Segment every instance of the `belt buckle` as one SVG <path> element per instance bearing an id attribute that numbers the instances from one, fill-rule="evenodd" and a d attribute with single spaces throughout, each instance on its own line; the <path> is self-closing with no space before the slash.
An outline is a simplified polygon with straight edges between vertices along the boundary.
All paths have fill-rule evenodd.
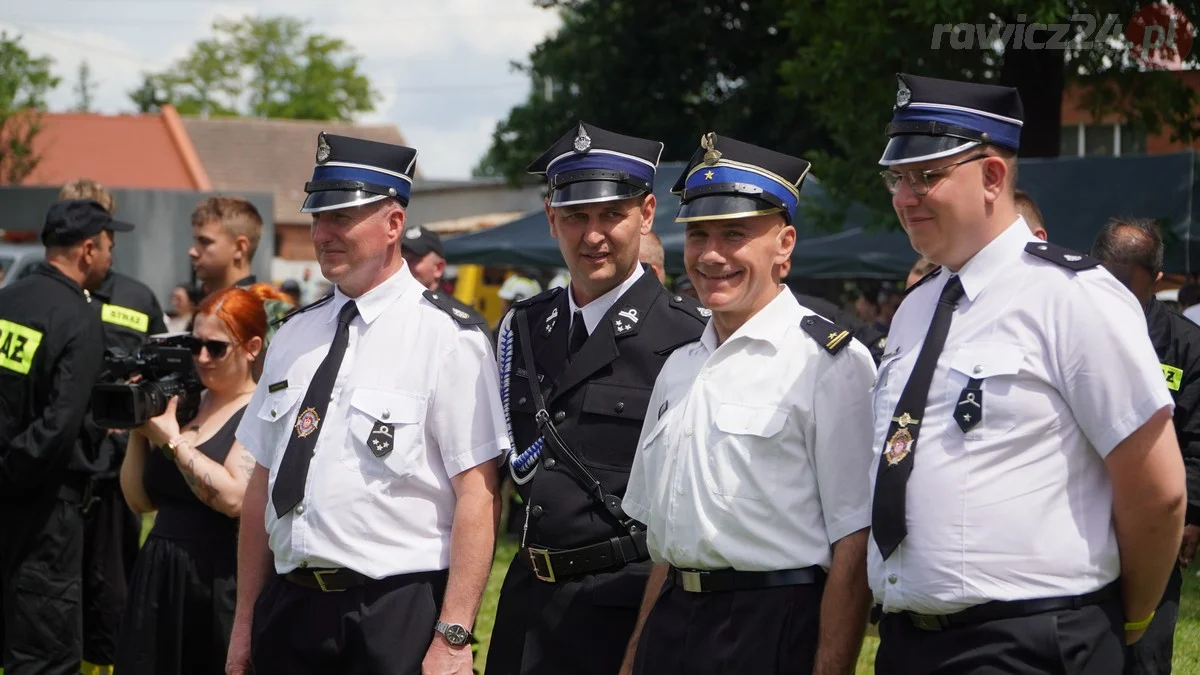
<path id="1" fill-rule="evenodd" d="M 346 589 L 331 589 L 327 587 L 323 577 L 326 575 L 331 575 L 335 574 L 340 570 L 334 569 L 329 569 L 325 570 L 312 570 L 312 574 L 322 592 L 341 592 Z"/>
<path id="2" fill-rule="evenodd" d="M 684 591 L 694 593 L 703 592 L 702 578 L 703 572 L 697 571 L 677 570 L 677 581 L 682 582 L 681 585 Z"/>
<path id="3" fill-rule="evenodd" d="M 914 626 L 920 629 L 928 631 L 940 631 L 948 627 L 948 624 L 943 616 L 933 615 L 928 615 L 913 613 L 909 613 L 909 617 Z"/>
<path id="4" fill-rule="evenodd" d="M 527 549 L 535 577 L 541 581 L 549 583 L 554 583 L 557 579 L 550 559 L 548 550 L 539 548 L 529 547 Z M 545 569 L 544 575 L 538 563 L 539 559 L 544 563 Z"/>

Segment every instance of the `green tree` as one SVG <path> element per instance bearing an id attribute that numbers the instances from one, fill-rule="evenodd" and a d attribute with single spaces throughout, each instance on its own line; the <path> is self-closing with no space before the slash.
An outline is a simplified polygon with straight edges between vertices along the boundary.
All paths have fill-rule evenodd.
<path id="1" fill-rule="evenodd" d="M 789 0 L 699 0 L 685 3 L 630 0 L 551 0 L 538 3 L 559 8 L 563 26 L 534 49 L 527 63 L 512 66 L 530 77 L 532 90 L 525 102 L 513 108 L 495 130 L 490 148 L 475 170 L 477 176 L 503 176 L 514 181 L 524 174 L 525 167 L 579 120 L 621 133 L 659 140 L 665 143 L 663 161 L 686 160 L 698 146 L 701 134 L 710 131 L 791 153 L 805 153 L 814 148 L 831 147 L 828 137 L 814 130 L 810 114 L 799 100 L 778 95 L 784 84 L 778 66 L 793 48 L 778 22 Z"/>
<path id="2" fill-rule="evenodd" d="M 146 75 L 142 87 L 128 94 L 140 110 L 152 109 L 163 103 L 171 103 L 183 114 L 222 116 L 238 115 L 327 120 L 349 120 L 355 113 L 371 111 L 379 97 L 360 70 L 360 58 L 345 41 L 317 34 L 306 34 L 306 22 L 288 17 L 268 17 L 234 21 L 218 19 L 213 23 L 213 36 L 197 42 L 189 53 L 166 71 Z"/>
<path id="3" fill-rule="evenodd" d="M 35 169 L 40 159 L 33 146 L 34 139 L 42 129 L 42 113 L 46 106 L 46 94 L 58 85 L 59 79 L 51 73 L 52 59 L 47 56 L 33 57 L 22 44 L 20 36 L 0 31 L 0 184 L 15 184 L 20 182 Z"/>
<path id="4" fill-rule="evenodd" d="M 1147 73 L 1123 31 L 1144 1 L 1098 0 L 859 0 L 853 3 L 822 0 L 700 0 L 690 3 L 646 3 L 633 0 L 538 0 L 538 5 L 559 7 L 563 20 L 561 29 L 534 48 L 527 63 L 513 66 L 530 77 L 532 93 L 499 124 L 475 174 L 515 177 L 578 117 L 615 130 L 665 141 L 664 159 L 685 159 L 696 146 L 700 132 L 709 130 L 812 159 L 815 174 L 844 207 L 853 199 L 875 207 L 879 222 L 896 226 L 876 172 L 896 94 L 896 72 L 1014 85 L 1022 94 L 1026 119 L 1022 134 L 1022 156 L 1051 157 L 1059 154 L 1061 109 L 1065 88 L 1078 83 L 1088 92 L 1083 101 L 1095 114 L 1124 110 L 1130 123 L 1152 132 L 1167 130 L 1174 139 L 1188 141 L 1200 135 L 1196 93 L 1169 73 Z M 1072 23 L 1062 36 L 1067 48 L 1029 48 L 1026 39 L 1015 49 L 1017 29 L 1037 45 L 1060 37 L 1058 29 L 1036 30 L 1035 23 Z M 1200 2 L 1174 3 L 1188 16 L 1200 19 Z M 827 213 L 826 225 L 836 222 L 841 210 Z M 1198 65 L 1195 51 L 1183 63 Z"/>

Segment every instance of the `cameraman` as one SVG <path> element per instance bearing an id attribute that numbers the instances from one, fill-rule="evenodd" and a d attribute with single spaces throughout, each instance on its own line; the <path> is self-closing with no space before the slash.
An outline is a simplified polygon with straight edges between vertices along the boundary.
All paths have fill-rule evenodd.
<path id="1" fill-rule="evenodd" d="M 205 389 L 193 418 L 177 420 L 180 399 L 173 399 L 165 412 L 137 428 L 131 437 L 121 470 L 121 486 L 128 504 L 137 512 L 158 511 L 154 526 L 137 560 L 119 641 L 115 672 L 125 675 L 158 675 L 166 673 L 222 673 L 235 609 L 237 523 L 246 486 L 256 462 L 234 438 L 234 433 L 255 388 L 256 365 L 268 330 L 263 300 L 278 299 L 279 292 L 266 284 L 256 284 L 247 290 L 232 287 L 208 296 L 197 309 L 190 345 L 197 374 Z"/>
<path id="2" fill-rule="evenodd" d="M 129 434 L 123 431 L 112 431 L 98 427 L 87 415 L 81 435 L 89 457 L 93 457 L 95 472 L 85 490 L 85 520 L 83 564 L 83 658 L 85 663 L 108 667 L 114 662 L 117 636 L 128 591 L 128 583 L 139 546 L 141 527 L 140 518 L 127 507 L 120 493 L 117 475 Z M 85 295 L 102 322 L 105 351 L 128 355 L 135 354 L 150 335 L 167 332 L 163 310 L 152 291 L 140 281 L 110 270 L 100 284 Z M 115 200 L 111 193 L 96 181 L 84 178 L 69 182 L 60 189 L 58 200 L 93 199 L 111 215 L 115 215 Z M 100 381 L 111 380 L 102 370 Z"/>
<path id="3" fill-rule="evenodd" d="M 84 290 L 97 287 L 110 269 L 114 231 L 131 231 L 132 225 L 115 221 L 101 205 L 90 199 L 54 203 L 48 211 L 42 235 L 47 257 L 29 275 L 0 290 L 0 589 L 3 599 L 3 667 L 6 675 L 79 673 L 81 656 L 81 593 L 83 520 L 80 508 L 89 460 L 78 442 L 81 426 L 102 360 L 102 322 L 85 300 Z"/>

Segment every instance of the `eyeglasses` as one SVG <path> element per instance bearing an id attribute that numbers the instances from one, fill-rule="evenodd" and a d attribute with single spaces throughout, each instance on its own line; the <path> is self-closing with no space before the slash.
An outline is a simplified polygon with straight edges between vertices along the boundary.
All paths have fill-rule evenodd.
<path id="1" fill-rule="evenodd" d="M 926 195 L 932 188 L 935 183 L 945 175 L 941 173 L 966 163 L 989 157 L 989 155 L 981 154 L 946 165 L 932 169 L 921 171 L 907 171 L 903 173 L 890 170 L 882 170 L 880 174 L 889 193 L 896 194 L 899 188 L 900 181 L 907 176 L 908 181 L 914 193 L 920 196 Z"/>
<path id="2" fill-rule="evenodd" d="M 207 350 L 211 358 L 216 359 L 220 359 L 225 356 L 230 346 L 238 343 L 231 343 L 226 341 L 216 340 L 204 340 L 194 337 L 188 342 L 188 347 L 192 355 L 197 358 L 200 355 L 202 350 Z"/>

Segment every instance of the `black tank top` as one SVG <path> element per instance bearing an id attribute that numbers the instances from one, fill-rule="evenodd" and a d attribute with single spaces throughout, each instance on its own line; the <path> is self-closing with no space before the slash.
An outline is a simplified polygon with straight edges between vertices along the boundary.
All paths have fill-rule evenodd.
<path id="1" fill-rule="evenodd" d="M 147 454 L 143 475 L 143 488 L 158 511 L 152 532 L 153 536 L 175 539 L 221 539 L 237 537 L 237 521 L 211 508 L 199 500 L 188 486 L 175 462 L 166 458 L 160 450 L 154 449 Z M 223 464 L 235 440 L 235 431 L 246 409 L 244 405 L 209 439 L 194 448 L 218 464 Z"/>

